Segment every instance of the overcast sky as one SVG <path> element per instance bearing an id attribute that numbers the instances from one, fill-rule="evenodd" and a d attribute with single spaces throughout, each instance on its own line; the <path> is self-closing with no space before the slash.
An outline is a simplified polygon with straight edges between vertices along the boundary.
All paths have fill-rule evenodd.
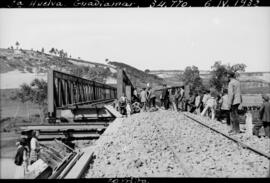
<path id="1" fill-rule="evenodd" d="M 62 9 L 0 9 L 0 48 L 6 48 L 14 44 L 18 40 L 23 49 L 41 49 L 43 46 L 47 52 L 52 47 L 65 50 L 75 58 L 80 57 L 85 60 L 104 63 L 106 58 L 113 61 L 123 62 L 131 65 L 143 70 L 148 69 L 152 70 L 159 69 L 183 69 L 187 66 L 195 65 L 202 70 L 210 70 L 211 66 L 216 60 L 220 60 L 224 63 L 244 63 L 248 66 L 246 71 L 270 71 L 270 7 L 257 7 L 255 8 L 141 8 L 134 8 L 126 9 L 122 8 L 114 9 L 110 8 Z"/>

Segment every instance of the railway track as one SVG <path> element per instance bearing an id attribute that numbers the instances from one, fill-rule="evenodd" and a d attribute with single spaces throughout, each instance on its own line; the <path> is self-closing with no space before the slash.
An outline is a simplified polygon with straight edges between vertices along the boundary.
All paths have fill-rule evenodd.
<path id="1" fill-rule="evenodd" d="M 151 166 L 157 164 L 151 161 L 155 158 L 160 159 L 164 159 L 163 164 L 167 161 L 165 171 L 168 171 L 168 167 L 173 169 L 168 172 L 167 176 L 188 177 L 239 177 L 234 171 L 238 171 L 240 177 L 250 176 L 248 172 L 253 176 L 263 177 L 267 173 L 263 173 L 268 165 L 265 158 L 269 164 L 269 156 L 267 153 L 250 146 L 235 138 L 229 136 L 223 132 L 197 119 L 193 116 L 187 113 L 180 113 L 165 111 L 159 111 L 162 113 L 144 113 L 136 115 L 138 119 L 136 117 L 124 118 L 122 122 L 118 122 L 118 125 L 112 125 L 109 130 L 111 132 L 105 134 L 99 147 L 105 159 L 99 159 L 98 163 L 103 165 L 97 169 L 95 163 L 92 159 L 100 154 L 93 154 L 93 149 L 84 155 L 82 165 L 75 168 L 74 172 L 80 172 L 76 178 L 81 178 L 85 176 L 88 178 L 93 177 L 88 175 L 90 171 L 107 171 L 104 176 L 108 175 L 113 178 L 113 171 L 118 172 L 117 178 L 119 175 L 119 171 L 124 171 L 127 167 L 124 165 L 119 165 L 123 160 L 123 156 L 119 152 L 130 154 L 135 153 L 131 156 L 124 158 L 129 166 L 134 163 L 138 170 L 145 170 L 148 174 L 140 175 L 138 172 L 130 176 L 145 176 L 155 177 L 156 173 L 154 169 L 145 167 L 141 169 L 140 164 Z M 144 147 L 150 151 L 156 151 L 151 155 L 144 155 Z M 94 166 L 94 170 L 87 170 L 89 166 Z M 160 153 L 164 154 L 159 158 L 156 155 Z M 166 160 L 166 156 L 172 156 L 174 157 Z M 133 163 L 133 156 L 137 157 Z M 164 166 L 162 163 L 157 166 Z M 262 174 L 257 175 L 258 171 Z M 126 134 L 123 136 L 118 134 Z M 108 161 L 112 163 L 108 165 Z M 115 164 L 114 168 L 111 164 Z M 252 169 L 259 169 L 253 171 Z M 138 150 L 138 152 L 132 152 Z M 168 114 L 171 116 L 166 116 Z"/>
<path id="2" fill-rule="evenodd" d="M 191 130 L 191 132 L 185 132 L 190 130 L 185 127 L 181 129 L 177 126 L 181 124 L 170 124 L 174 127 L 169 127 L 160 123 L 158 124 L 158 128 L 162 128 L 161 136 L 165 136 L 167 143 L 174 152 L 178 158 L 184 166 L 185 171 L 189 172 L 189 176 L 193 177 L 210 176 L 210 177 L 214 175 L 219 177 L 224 175 L 227 177 L 226 173 L 222 175 L 222 171 L 227 168 L 222 166 L 221 162 L 226 162 L 231 160 L 232 163 L 239 164 L 238 167 L 245 168 L 240 166 L 242 160 L 246 159 L 251 164 L 253 164 L 253 157 L 255 163 L 264 161 L 269 163 L 269 154 L 249 145 L 246 144 L 235 138 L 231 137 L 224 133 L 210 126 L 205 124 L 201 121 L 190 116 L 189 113 L 185 113 L 184 118 L 180 118 L 180 120 L 187 122 L 186 125 L 190 125 L 190 128 L 194 128 L 197 130 Z M 237 158 L 229 159 L 225 156 L 229 155 L 233 157 L 234 153 Z M 176 135 L 172 133 L 174 131 L 173 128 L 179 128 Z M 198 139 L 198 135 L 193 133 L 201 133 L 202 137 Z M 268 165 L 265 164 L 264 167 L 269 169 Z M 244 172 L 239 172 L 241 176 L 241 174 L 245 176 Z M 207 170 L 208 166 L 210 170 L 213 169 L 213 172 Z M 196 125 L 189 124 L 191 121 Z M 234 150 L 231 152 L 230 146 Z M 215 138 L 220 140 L 211 140 Z M 209 167 L 208 164 L 213 164 Z M 232 168 L 227 167 L 228 170 Z M 193 142 L 192 138 L 194 138 L 194 142 Z M 229 144 L 227 146 L 223 144 Z M 193 159 L 197 159 L 194 162 Z M 202 164 L 204 166 L 198 166 Z M 198 143 L 195 142 L 198 140 Z M 224 151 L 225 153 L 221 152 Z"/>
<path id="3" fill-rule="evenodd" d="M 257 149 L 240 141 L 240 140 L 230 136 L 214 128 L 209 125 L 208 125 L 197 119 L 196 119 L 188 114 L 189 113 L 184 113 L 184 117 L 185 116 L 195 122 L 221 135 L 236 143 L 238 145 L 253 152 L 270 160 L 270 154 Z"/>

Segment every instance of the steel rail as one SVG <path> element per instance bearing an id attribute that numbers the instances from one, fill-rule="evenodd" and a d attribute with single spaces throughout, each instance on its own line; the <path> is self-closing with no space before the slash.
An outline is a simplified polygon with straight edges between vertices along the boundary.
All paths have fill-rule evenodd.
<path id="1" fill-rule="evenodd" d="M 108 103 L 110 103 L 116 100 L 117 99 L 99 99 L 101 100 L 96 100 L 81 102 L 71 104 L 67 104 L 66 106 L 61 107 L 57 107 L 57 109 L 74 109 L 78 107 L 80 105 L 85 105 L 90 104 L 88 105 L 94 106 L 100 104 L 104 104 L 104 105 Z"/>
<path id="2" fill-rule="evenodd" d="M 246 148 L 256 153 L 257 154 L 258 154 L 267 158 L 270 160 L 270 154 L 263 152 L 252 147 L 242 142 L 237 139 L 227 135 L 227 134 L 224 133 L 219 131 L 208 125 L 207 125 L 200 121 L 184 113 L 184 117 L 185 116 L 193 121 L 194 121 L 207 128 L 208 128 L 213 131 L 224 136 L 229 139 L 233 141 L 239 145 L 244 148 Z"/>

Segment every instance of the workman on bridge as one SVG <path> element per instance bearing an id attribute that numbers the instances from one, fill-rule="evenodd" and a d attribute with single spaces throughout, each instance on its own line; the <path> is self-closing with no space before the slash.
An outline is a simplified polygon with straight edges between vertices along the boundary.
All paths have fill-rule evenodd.
<path id="1" fill-rule="evenodd" d="M 119 108 L 120 114 L 125 115 L 127 115 L 127 109 L 126 111 L 127 103 L 127 97 L 126 99 L 125 95 L 124 95 L 120 97 L 119 102 Z"/>

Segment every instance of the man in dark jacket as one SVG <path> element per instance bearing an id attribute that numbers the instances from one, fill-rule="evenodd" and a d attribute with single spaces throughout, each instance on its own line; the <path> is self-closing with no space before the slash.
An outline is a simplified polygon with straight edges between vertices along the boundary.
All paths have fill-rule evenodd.
<path id="1" fill-rule="evenodd" d="M 263 103 L 259 111 L 259 116 L 260 120 L 256 123 L 253 129 L 253 134 L 259 137 L 259 131 L 262 126 L 264 127 L 265 135 L 266 137 L 270 138 L 270 106 L 269 97 L 266 95 L 262 95 L 263 101 Z"/>
<path id="2" fill-rule="evenodd" d="M 165 110 L 168 110 L 169 108 L 169 92 L 167 88 L 166 89 L 166 84 L 164 84 L 163 87 L 161 100 L 163 101 L 164 106 Z"/>
<path id="3" fill-rule="evenodd" d="M 231 132 L 235 134 L 240 133 L 240 128 L 238 112 L 238 108 L 241 102 L 242 102 L 240 86 L 240 83 L 237 79 L 236 81 L 236 76 L 234 72 L 229 72 L 228 75 L 228 77 L 230 80 L 228 87 L 228 105 L 230 112 L 230 120 L 232 124 L 232 130 Z"/>

